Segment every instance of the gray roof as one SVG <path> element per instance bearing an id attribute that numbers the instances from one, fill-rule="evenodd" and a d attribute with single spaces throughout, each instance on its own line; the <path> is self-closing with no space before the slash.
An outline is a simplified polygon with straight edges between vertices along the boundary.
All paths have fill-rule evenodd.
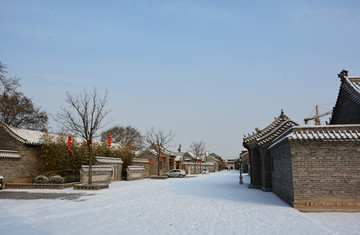
<path id="1" fill-rule="evenodd" d="M 46 134 L 53 138 L 56 138 L 60 136 L 59 134 L 48 133 L 44 132 L 31 130 L 23 129 L 12 127 L 4 123 L 0 124 L 7 133 L 15 139 L 20 142 L 24 144 L 35 145 L 40 145 L 43 143 L 43 139 Z M 85 140 L 83 138 L 73 137 L 73 140 L 76 140 L 77 142 L 81 142 Z M 119 143 L 112 143 L 111 146 L 114 147 L 120 147 L 121 149 L 122 145 Z"/>
<path id="2" fill-rule="evenodd" d="M 123 162 L 121 158 L 105 157 L 99 156 L 95 156 L 95 158 L 98 163 L 107 164 L 123 164 Z"/>
<path id="3" fill-rule="evenodd" d="M 344 70 L 338 75 L 340 77 L 342 82 L 341 86 L 344 90 L 349 96 L 351 100 L 357 104 L 359 107 L 360 105 L 360 77 L 358 76 L 348 76 L 348 71 Z"/>
<path id="4" fill-rule="evenodd" d="M 6 124 L 3 123 L 1 124 L 4 130 L 11 136 L 17 140 L 25 144 L 36 145 L 37 145 L 41 144 L 41 140 L 44 134 L 44 132 L 37 131 L 31 130 L 21 129 L 13 127 L 11 127 Z"/>
<path id="5" fill-rule="evenodd" d="M 287 140 L 295 142 L 360 142 L 360 125 L 327 125 L 325 126 L 301 126 L 294 127 L 286 134 L 285 134 L 276 140 L 274 142 L 269 148 L 271 148 L 282 142 L 283 140 Z"/>
<path id="6" fill-rule="evenodd" d="M 330 125 L 326 126 L 322 126 L 300 127 L 293 127 L 293 133 L 289 136 L 289 140 L 298 141 L 360 141 L 360 125 Z"/>
<path id="7" fill-rule="evenodd" d="M 284 133 L 289 129 L 295 126 L 298 126 L 298 124 L 285 115 L 282 111 L 280 116 L 276 118 L 273 122 L 263 129 L 262 130 L 258 130 L 253 134 L 243 138 L 244 147 L 246 145 L 248 145 L 256 142 L 259 145 L 265 144 L 274 140 L 280 136 Z"/>

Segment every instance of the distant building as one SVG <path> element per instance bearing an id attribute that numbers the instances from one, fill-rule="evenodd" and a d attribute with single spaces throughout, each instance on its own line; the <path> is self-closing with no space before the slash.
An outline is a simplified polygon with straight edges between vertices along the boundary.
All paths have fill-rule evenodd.
<path id="1" fill-rule="evenodd" d="M 45 132 L 23 129 L 11 127 L 3 123 L 0 123 L 0 175 L 4 177 L 4 183 L 32 183 L 33 179 L 38 175 L 43 174 L 43 166 L 45 163 L 41 158 L 41 147 L 45 133 Z M 113 171 L 111 176 L 113 180 L 121 180 L 121 167 L 122 163 L 121 159 L 110 161 L 110 158 L 103 158 L 99 157 L 98 161 L 94 158 L 95 164 L 101 164 L 100 162 L 108 161 L 105 163 L 112 166 Z M 120 146 L 122 144 L 113 143 L 111 147 Z M 54 134 L 47 134 L 53 137 L 57 137 L 60 135 Z M 83 139 L 77 138 L 73 138 L 80 142 Z"/>
<path id="2" fill-rule="evenodd" d="M 249 164 L 250 166 L 249 159 L 249 154 L 248 150 L 243 150 L 240 155 L 239 162 L 241 157 L 242 167 L 243 173 L 249 173 L 249 167 L 250 169 Z"/>
<path id="3" fill-rule="evenodd" d="M 227 169 L 231 170 L 235 169 L 235 163 L 236 159 L 234 158 L 228 158 L 226 161 L 226 163 Z"/>
<path id="4" fill-rule="evenodd" d="M 153 148 L 150 147 L 136 154 L 135 158 L 133 160 L 133 165 L 142 166 L 145 168 L 145 176 L 157 176 L 158 174 L 162 175 L 172 169 L 175 169 L 175 164 L 176 153 L 168 150 L 164 148 L 163 147 L 161 151 L 160 158 L 157 153 Z"/>
<path id="5" fill-rule="evenodd" d="M 210 153 L 209 156 L 212 157 L 212 158 L 217 160 L 216 164 L 217 168 L 216 172 L 217 171 L 219 171 L 223 170 L 224 164 L 224 162 L 222 158 L 218 155 L 214 153 Z"/>

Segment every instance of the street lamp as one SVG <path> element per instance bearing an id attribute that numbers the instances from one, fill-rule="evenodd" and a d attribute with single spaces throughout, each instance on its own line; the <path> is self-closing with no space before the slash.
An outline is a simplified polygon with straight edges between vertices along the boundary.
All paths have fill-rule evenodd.
<path id="1" fill-rule="evenodd" d="M 240 179 L 239 184 L 243 184 L 242 168 L 242 163 L 241 152 L 239 156 L 240 162 L 240 178 L 239 176 Z"/>

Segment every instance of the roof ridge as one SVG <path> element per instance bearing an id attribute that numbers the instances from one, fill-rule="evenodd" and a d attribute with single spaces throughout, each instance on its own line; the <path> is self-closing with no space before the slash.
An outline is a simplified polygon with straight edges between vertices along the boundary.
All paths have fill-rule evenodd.
<path id="1" fill-rule="evenodd" d="M 15 127 L 11 127 L 5 123 L 1 123 L 1 125 L 6 132 L 12 137 L 18 141 L 25 144 L 26 143 L 26 139 L 23 138 L 17 134 L 13 131 L 13 128 L 15 128 Z M 18 128 L 17 128 L 15 129 L 20 129 Z"/>
<path id="2" fill-rule="evenodd" d="M 280 116 L 279 116 L 272 122 L 264 128 L 256 133 L 255 133 L 252 135 L 246 136 L 243 138 L 243 142 L 246 143 L 250 143 L 248 142 L 260 140 L 266 136 L 268 136 L 272 133 L 276 132 L 276 129 L 277 131 L 279 127 L 284 126 L 284 123 L 291 123 L 291 122 L 296 125 L 300 125 L 294 121 L 284 114 L 283 110 L 282 109 Z"/>

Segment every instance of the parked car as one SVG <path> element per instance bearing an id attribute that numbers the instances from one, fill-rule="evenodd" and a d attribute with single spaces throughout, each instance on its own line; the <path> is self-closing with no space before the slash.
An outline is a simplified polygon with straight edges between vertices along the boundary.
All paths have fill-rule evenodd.
<path id="1" fill-rule="evenodd" d="M 163 176 L 172 177 L 179 177 L 181 178 L 186 176 L 186 172 L 184 170 L 176 169 L 172 169 L 174 170 L 170 170 L 169 172 L 163 174 Z"/>
<path id="2" fill-rule="evenodd" d="M 202 172 L 202 174 L 209 174 L 209 170 L 207 169 L 203 169 Z"/>

